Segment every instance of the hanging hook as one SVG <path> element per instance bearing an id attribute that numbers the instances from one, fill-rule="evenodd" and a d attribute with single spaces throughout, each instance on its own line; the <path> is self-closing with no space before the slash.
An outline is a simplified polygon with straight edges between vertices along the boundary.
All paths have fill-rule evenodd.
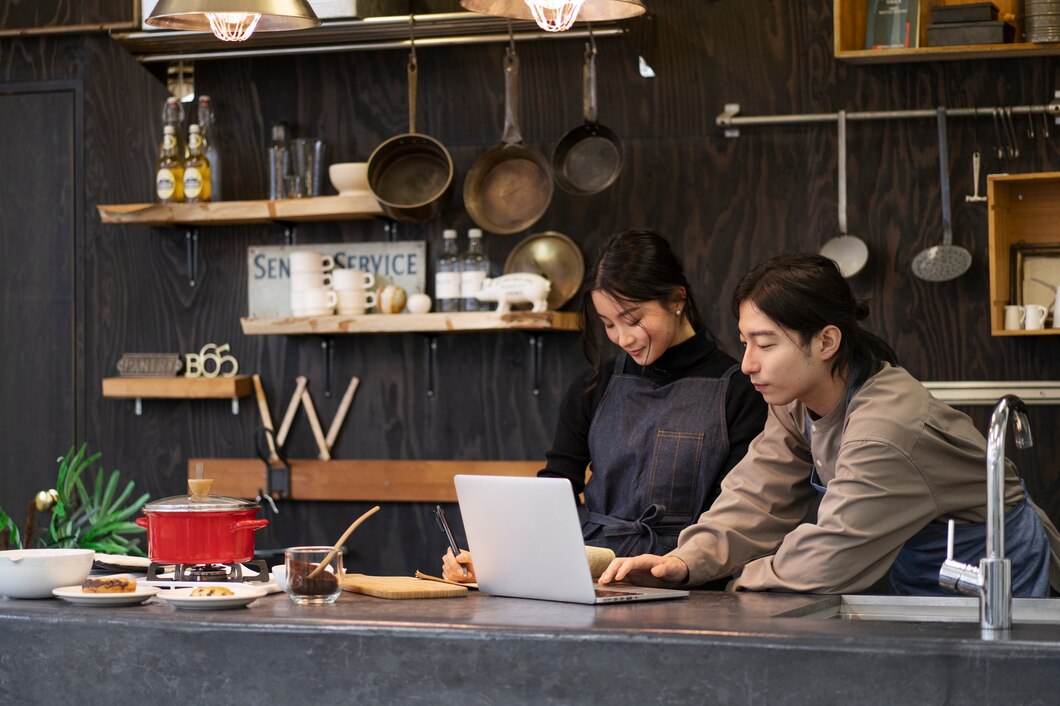
<path id="1" fill-rule="evenodd" d="M 409 19 L 410 53 L 409 66 L 414 70 L 417 64 L 416 57 L 416 53 L 414 35 L 414 15 L 410 14 Z"/>
<path id="2" fill-rule="evenodd" d="M 1043 124 L 1041 133 L 1046 140 L 1050 137 L 1049 122 L 1049 117 L 1047 112 L 1042 111 L 1043 120 Z"/>
<path id="3" fill-rule="evenodd" d="M 1005 119 L 1003 123 L 1007 124 L 1009 138 L 1008 156 L 1013 159 L 1019 157 L 1018 137 L 1014 123 L 1011 107 L 1006 107 L 1004 115 Z"/>
<path id="4" fill-rule="evenodd" d="M 1028 138 L 1032 140 L 1035 138 L 1035 131 L 1033 121 L 1033 117 L 1032 112 L 1028 109 L 1027 116 L 1028 123 L 1027 134 Z"/>
<path id="5" fill-rule="evenodd" d="M 999 123 L 999 107 L 992 108 L 992 115 L 996 141 L 996 150 L 998 160 L 1004 160 L 1005 157 L 1005 153 L 1002 141 L 1001 131 Z"/>
<path id="6" fill-rule="evenodd" d="M 591 51 L 593 56 L 597 56 L 597 49 L 591 23 L 590 21 L 587 25 L 589 37 L 589 43 L 591 47 Z"/>
<path id="7" fill-rule="evenodd" d="M 512 24 L 510 17 L 507 21 L 507 25 L 509 41 L 508 54 L 513 57 L 516 55 L 514 36 Z"/>

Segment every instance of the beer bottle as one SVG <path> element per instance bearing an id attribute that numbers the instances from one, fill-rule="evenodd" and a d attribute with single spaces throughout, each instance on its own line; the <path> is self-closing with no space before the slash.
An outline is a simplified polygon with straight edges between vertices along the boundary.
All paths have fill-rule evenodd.
<path id="1" fill-rule="evenodd" d="M 159 203 L 184 202 L 184 192 L 183 177 L 184 173 L 183 156 L 178 153 L 178 142 L 175 128 L 171 125 L 166 125 L 164 129 L 155 179 L 156 196 Z"/>
<path id="2" fill-rule="evenodd" d="M 188 148 L 188 156 L 184 164 L 183 177 L 183 189 L 185 200 L 189 202 L 209 202 L 211 198 L 211 169 L 210 164 L 204 153 L 205 145 L 198 125 L 192 123 L 189 127 Z"/>

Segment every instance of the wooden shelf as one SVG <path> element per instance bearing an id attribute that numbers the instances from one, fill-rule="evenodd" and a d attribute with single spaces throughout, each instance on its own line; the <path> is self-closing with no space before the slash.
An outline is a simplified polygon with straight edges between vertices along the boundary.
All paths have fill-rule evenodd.
<path id="1" fill-rule="evenodd" d="M 1033 331 L 1004 329 L 1004 306 L 1012 302 L 1012 245 L 1022 243 L 1029 245 L 1057 245 L 1060 250 L 1060 171 L 1023 174 L 990 175 L 987 180 L 990 290 L 991 304 L 991 335 L 996 336 L 1043 336 L 1060 334 L 1060 328 L 1047 328 Z"/>
<path id="2" fill-rule="evenodd" d="M 256 318 L 248 317 L 241 318 L 243 333 L 247 335 L 299 335 L 312 334 L 321 335 L 413 332 L 418 333 L 446 333 L 515 330 L 532 330 L 575 331 L 580 329 L 577 313 L 551 311 L 536 313 L 525 311 L 513 311 L 508 313 L 476 312 L 409 314 L 305 317 Z"/>
<path id="3" fill-rule="evenodd" d="M 120 377 L 104 378 L 102 382 L 103 397 L 120 398 L 211 399 L 222 399 L 248 396 L 253 393 L 252 378 L 248 375 L 238 375 L 233 377 L 189 378 L 176 376 L 170 377 Z"/>
<path id="4" fill-rule="evenodd" d="M 289 500 L 314 501 L 431 502 L 456 502 L 453 478 L 456 474 L 497 475 L 534 477 L 544 465 L 544 461 L 380 460 L 338 460 L 295 459 L 287 461 L 291 471 Z M 193 479 L 196 463 L 203 463 L 205 476 L 214 480 L 211 492 L 216 495 L 254 499 L 266 485 L 264 463 L 259 459 L 188 459 L 188 477 Z"/>
<path id="5" fill-rule="evenodd" d="M 278 200 L 228 201 L 202 203 L 97 205 L 103 224 L 159 226 L 174 225 L 212 226 L 293 222 L 359 220 L 383 215 L 380 207 L 370 192 L 349 195 L 316 197 L 301 199 Z"/>
<path id="6" fill-rule="evenodd" d="M 834 54 L 838 59 L 852 63 L 897 63 L 956 60 L 1015 58 L 1060 55 L 1060 43 L 1016 43 L 930 47 L 926 46 L 927 28 L 931 20 L 930 7 L 943 4 L 938 0 L 920 0 L 920 46 L 915 48 L 870 50 L 864 48 L 867 23 L 868 3 L 863 0 L 834 0 Z M 1022 36 L 1019 0 L 993 0 L 1002 14 L 1010 13 L 1016 16 L 1016 37 Z M 956 2 L 951 0 L 946 5 L 965 4 L 977 1 Z"/>

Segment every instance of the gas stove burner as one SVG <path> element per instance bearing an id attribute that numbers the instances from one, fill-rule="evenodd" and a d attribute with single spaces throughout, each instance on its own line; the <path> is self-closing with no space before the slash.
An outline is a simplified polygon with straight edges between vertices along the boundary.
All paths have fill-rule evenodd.
<path id="1" fill-rule="evenodd" d="M 267 583 L 270 579 L 269 568 L 264 560 L 254 560 L 240 563 L 182 564 L 173 565 L 150 562 L 147 573 L 147 580 L 161 582 L 199 582 L 222 583 L 226 582 Z M 244 574 L 244 566 L 258 572 L 256 575 Z"/>

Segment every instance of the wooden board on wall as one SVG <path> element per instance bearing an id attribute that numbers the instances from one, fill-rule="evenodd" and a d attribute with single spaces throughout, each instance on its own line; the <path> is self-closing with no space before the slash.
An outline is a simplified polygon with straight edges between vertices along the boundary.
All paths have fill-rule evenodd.
<path id="1" fill-rule="evenodd" d="M 404 502 L 456 502 L 453 478 L 456 474 L 499 475 L 533 477 L 545 464 L 541 461 L 495 461 L 381 460 L 377 459 L 324 461 L 308 459 L 289 460 L 291 472 L 291 500 Z M 265 486 L 265 466 L 260 459 L 189 459 L 188 464 L 188 478 L 194 478 L 197 463 L 204 463 L 204 477 L 214 479 L 212 494 L 253 499 Z"/>

